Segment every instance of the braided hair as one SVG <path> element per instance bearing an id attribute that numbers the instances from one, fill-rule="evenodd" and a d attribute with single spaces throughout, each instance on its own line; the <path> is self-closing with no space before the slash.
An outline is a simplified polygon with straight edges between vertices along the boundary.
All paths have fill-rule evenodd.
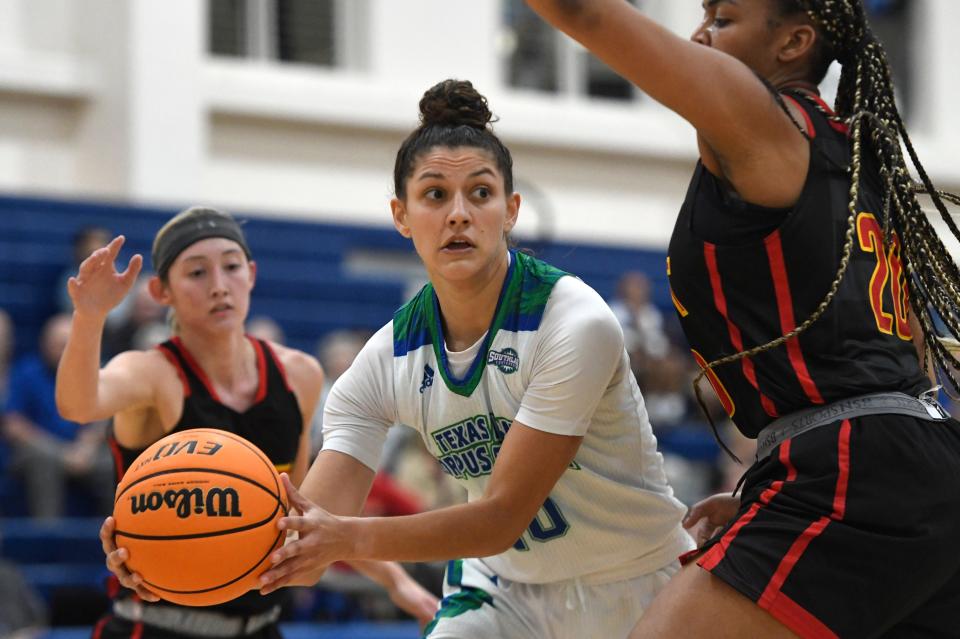
<path id="1" fill-rule="evenodd" d="M 852 254 L 862 167 L 865 154 L 870 154 L 876 162 L 882 186 L 884 242 L 890 242 L 893 236 L 899 239 L 911 310 L 922 328 L 924 349 L 922 366 L 926 371 L 931 353 L 939 376 L 945 376 L 954 391 L 960 393 L 960 381 L 957 374 L 960 364 L 950 345 L 960 346 L 955 340 L 960 336 L 960 271 L 922 209 L 917 195 L 927 193 L 953 237 L 960 240 L 960 231 L 948 212 L 945 202 L 960 204 L 960 197 L 936 190 L 918 157 L 895 102 L 891 72 L 884 49 L 870 29 L 861 0 L 775 0 L 778 16 L 806 15 L 815 27 L 822 42 L 814 52 L 811 73 L 816 81 L 822 80 L 822 61 L 826 51 L 843 66 L 833 114 L 814 100 L 809 101 L 830 120 L 846 124 L 850 129 L 851 175 L 848 223 L 842 255 L 835 278 L 823 300 L 808 318 L 791 331 L 765 344 L 709 362 L 693 382 L 698 401 L 703 405 L 698 382 L 709 370 L 777 347 L 802 333 L 821 317 L 837 293 Z M 921 181 L 914 182 L 901 151 L 902 143 Z M 940 339 L 935 328 L 936 319 L 942 322 L 954 339 Z M 794 120 L 781 97 L 776 94 L 782 109 Z M 802 133 L 809 137 L 800 125 L 793 120 Z"/>

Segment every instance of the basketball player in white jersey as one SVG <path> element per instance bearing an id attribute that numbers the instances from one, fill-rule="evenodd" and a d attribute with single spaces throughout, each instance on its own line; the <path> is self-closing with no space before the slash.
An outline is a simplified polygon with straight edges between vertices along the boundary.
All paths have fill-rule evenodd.
<path id="1" fill-rule="evenodd" d="M 288 482 L 293 505 L 304 514 L 283 519 L 280 527 L 299 532 L 299 538 L 273 554 L 274 567 L 262 577 L 265 593 L 285 585 L 313 583 L 331 561 L 343 559 L 451 560 L 445 582 L 446 596 L 425 637 L 467 639 L 624 638 L 655 594 L 678 569 L 676 557 L 694 546 L 679 524 L 684 511 L 667 483 L 641 395 L 632 375 L 618 322 L 599 295 L 579 280 L 529 256 L 508 250 L 507 235 L 516 222 L 520 198 L 513 190 L 511 155 L 488 126 L 491 116 L 484 99 L 469 82 L 448 80 L 428 90 L 420 103 L 421 124 L 399 148 L 395 170 L 394 222 L 401 234 L 412 239 L 431 281 L 369 341 L 349 370 L 336 382 L 325 407 L 323 449 L 297 494 Z M 444 469 L 463 483 L 469 493 L 466 504 L 408 517 L 356 518 L 373 478 L 387 431 L 395 423 L 415 428 Z"/>

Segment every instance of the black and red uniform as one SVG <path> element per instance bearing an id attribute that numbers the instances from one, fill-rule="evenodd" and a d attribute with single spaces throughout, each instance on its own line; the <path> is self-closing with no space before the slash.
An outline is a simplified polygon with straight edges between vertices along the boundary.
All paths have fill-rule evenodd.
<path id="1" fill-rule="evenodd" d="M 253 403 L 246 411 L 240 413 L 222 404 L 204 372 L 178 338 L 174 338 L 157 346 L 177 370 L 183 383 L 184 395 L 183 413 L 171 433 L 197 428 L 216 428 L 237 434 L 258 446 L 270 459 L 279 471 L 289 471 L 295 461 L 303 425 L 303 419 L 297 398 L 288 385 L 283 367 L 267 342 L 248 337 L 256 352 L 259 377 L 258 390 Z M 243 627 L 246 621 L 268 614 L 282 604 L 285 595 L 283 590 L 264 596 L 252 591 L 230 602 L 202 608 L 181 607 L 162 601 L 156 604 L 140 602 L 143 607 L 174 607 L 186 612 L 214 613 L 227 620 L 239 620 L 238 626 Z M 148 623 L 136 623 L 111 614 L 102 619 L 94 631 L 94 639 L 107 638 L 165 639 L 202 636 L 153 626 Z M 111 432 L 109 439 L 119 479 L 143 450 L 130 450 L 119 445 Z M 263 639 L 280 637 L 276 623 L 271 623 L 246 636 Z M 120 588 L 114 600 L 136 597 L 132 591 Z"/>
<path id="2" fill-rule="evenodd" d="M 881 414 L 840 421 L 789 439 L 746 473 L 740 514 L 705 546 L 698 562 L 803 637 L 960 637 L 960 555 L 954 548 L 960 536 L 960 424 Z M 700 163 L 696 169 L 670 243 L 668 263 L 672 296 L 695 357 L 700 365 L 766 343 L 794 329 L 817 309 L 837 275 L 848 229 L 851 156 L 846 128 L 822 115 L 827 106 L 818 97 L 797 92 L 782 96 L 803 108 L 811 138 L 808 177 L 795 207 L 785 211 L 747 204 Z M 820 318 L 804 332 L 779 347 L 714 369 L 708 377 L 738 429 L 752 439 L 772 420 L 803 409 L 869 393 L 898 391 L 915 396 L 931 387 L 920 367 L 907 320 L 907 293 L 897 237 L 884 237 L 880 183 L 865 153 L 851 257 L 835 298 Z"/>

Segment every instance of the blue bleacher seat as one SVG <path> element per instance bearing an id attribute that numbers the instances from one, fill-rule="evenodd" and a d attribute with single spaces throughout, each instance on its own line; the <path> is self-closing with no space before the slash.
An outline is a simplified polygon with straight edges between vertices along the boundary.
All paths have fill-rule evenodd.
<path id="1" fill-rule="evenodd" d="M 64 592 L 101 594 L 104 590 L 104 583 L 109 574 L 105 566 L 98 532 L 103 520 L 67 518 L 51 522 L 42 522 L 26 518 L 5 518 L 0 518 L 0 556 L 16 564 L 29 585 L 49 603 Z"/>
<path id="2" fill-rule="evenodd" d="M 358 252 L 413 256 L 411 243 L 386 224 L 382 227 L 322 223 L 240 214 L 258 267 L 258 284 L 253 293 L 252 313 L 273 316 L 285 331 L 291 346 L 312 352 L 322 335 L 342 327 L 375 330 L 391 319 L 393 311 L 403 302 L 405 281 L 388 271 L 361 278 L 348 273 L 344 262 Z M 120 259 L 124 262 L 136 251 L 148 257 L 154 233 L 177 211 L 170 209 L 21 197 L 0 197 L 0 307 L 10 311 L 16 324 L 18 353 L 31 349 L 43 320 L 55 311 L 53 286 L 71 260 L 71 238 L 80 228 L 99 224 L 128 238 Z M 655 304 L 672 313 L 665 271 L 664 251 L 559 242 L 530 242 L 535 255 L 577 275 L 608 299 L 613 296 L 618 278 L 626 270 L 644 270 L 652 280 Z"/>

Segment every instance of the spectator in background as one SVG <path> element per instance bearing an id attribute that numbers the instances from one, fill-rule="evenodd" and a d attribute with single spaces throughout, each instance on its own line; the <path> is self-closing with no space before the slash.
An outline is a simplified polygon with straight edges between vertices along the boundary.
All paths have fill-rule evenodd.
<path id="1" fill-rule="evenodd" d="M 47 624 L 47 612 L 41 599 L 24 579 L 21 573 L 13 563 L 0 559 L 0 637 L 7 639 L 28 639 L 41 636 Z"/>
<path id="2" fill-rule="evenodd" d="M 656 432 L 682 424 L 693 417 L 699 417 L 699 409 L 694 406 L 690 391 L 693 374 L 687 358 L 675 350 L 669 349 L 663 355 L 652 362 L 652 366 L 648 369 L 641 385 L 649 418 Z"/>
<path id="3" fill-rule="evenodd" d="M 616 298 L 609 305 L 623 328 L 628 350 L 638 349 L 649 358 L 661 358 L 667 355 L 670 343 L 665 331 L 663 314 L 651 301 L 651 286 L 648 276 L 635 270 L 623 274 L 618 282 Z"/>
<path id="4" fill-rule="evenodd" d="M 149 292 L 149 277 L 140 277 L 134 286 L 132 294 L 127 299 L 131 300 L 128 305 L 130 310 L 119 322 L 113 325 L 108 323 L 105 327 L 102 346 L 103 356 L 106 362 L 119 353 L 129 350 L 142 350 L 163 342 L 169 337 L 169 329 L 164 320 L 166 314 L 164 307 L 157 302 Z"/>
<path id="5" fill-rule="evenodd" d="M 311 458 L 315 457 L 322 445 L 322 423 L 323 409 L 326 399 L 333 384 L 350 366 L 357 355 L 365 344 L 366 338 L 358 331 L 340 330 L 329 333 L 320 340 L 317 351 L 317 356 L 325 373 L 324 385 L 316 412 L 311 427 L 311 439 L 312 453 Z"/>
<path id="6" fill-rule="evenodd" d="M 107 244 L 113 238 L 109 229 L 97 226 L 86 226 L 81 228 L 73 235 L 71 243 L 72 249 L 72 262 L 66 266 L 58 279 L 54 293 L 54 297 L 58 312 L 70 313 L 73 309 L 72 303 L 66 292 L 68 278 L 75 274 L 79 266 L 91 253 Z M 108 318 L 108 328 L 122 323 L 128 315 L 130 306 L 129 297 L 122 304 L 112 310 Z"/>
<path id="7" fill-rule="evenodd" d="M 262 339 L 283 345 L 287 344 L 284 331 L 276 321 L 270 317 L 264 315 L 260 315 L 252 318 L 247 322 L 246 329 L 247 334 L 258 339 Z"/>
<path id="8" fill-rule="evenodd" d="M 0 406 L 4 405 L 6 401 L 10 364 L 12 358 L 14 347 L 14 334 L 12 321 L 8 313 L 0 308 Z"/>
<path id="9" fill-rule="evenodd" d="M 446 474 L 424 447 L 420 437 L 411 429 L 391 429 L 387 436 L 382 461 L 363 509 L 364 516 L 394 516 L 411 514 L 464 502 L 465 494 L 453 478 Z M 319 343 L 317 355 L 327 375 L 319 404 L 312 427 L 312 443 L 315 456 L 322 446 L 322 424 L 323 406 L 334 381 L 348 369 L 366 342 L 366 336 L 360 331 L 342 330 L 329 333 Z"/>
<path id="10" fill-rule="evenodd" d="M 99 422 L 83 426 L 63 419 L 57 411 L 54 394 L 56 369 L 69 335 L 71 320 L 68 314 L 58 314 L 48 320 L 42 330 L 39 353 L 27 356 L 16 364 L 10 374 L 8 396 L 4 411 L 3 432 L 13 450 L 11 471 L 24 481 L 30 515 L 37 518 L 50 519 L 65 515 L 65 499 L 68 483 L 72 480 L 82 485 L 95 501 L 97 514 L 107 514 L 112 510 L 113 496 L 111 462 L 105 442 L 105 423 Z"/>

